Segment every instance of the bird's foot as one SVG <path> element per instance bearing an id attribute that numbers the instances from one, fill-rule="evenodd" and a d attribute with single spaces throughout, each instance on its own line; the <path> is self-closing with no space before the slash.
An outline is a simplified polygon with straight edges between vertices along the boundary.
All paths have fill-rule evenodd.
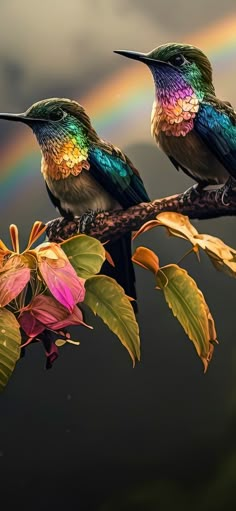
<path id="1" fill-rule="evenodd" d="M 230 205 L 230 202 L 228 202 L 229 197 L 231 193 L 236 191 L 236 180 L 230 176 L 229 178 L 223 186 L 219 187 L 214 190 L 212 190 L 208 193 L 212 194 L 214 194 L 215 201 L 218 203 L 220 202 L 222 205 L 226 206 Z"/>
<path id="2" fill-rule="evenodd" d="M 81 214 L 80 220 L 78 232 L 81 233 L 86 233 L 87 227 L 93 223 L 95 217 L 96 211 L 92 210 L 87 210 L 82 216 Z"/>
<path id="3" fill-rule="evenodd" d="M 81 214 L 78 231 L 81 235 L 81 233 L 86 233 L 88 229 L 88 228 L 92 228 L 90 227 L 95 224 L 96 218 L 96 217 L 98 214 L 99 213 L 106 213 L 105 211 L 101 209 L 96 209 L 98 210 L 87 210 L 82 216 Z"/>
<path id="4" fill-rule="evenodd" d="M 196 184 L 195 184 L 189 188 L 184 192 L 183 193 L 181 198 L 181 202 L 184 204 L 191 202 L 194 202 L 200 196 L 202 188 L 197 182 Z"/>
<path id="5" fill-rule="evenodd" d="M 236 190 L 236 180 L 232 177 L 230 176 L 223 186 L 222 184 L 218 185 L 209 185 L 203 188 L 204 193 L 208 192 L 209 198 L 209 199 L 215 201 L 218 205 L 220 202 L 223 206 L 227 206 L 231 204 L 228 201 L 229 197 L 232 193 L 235 194 Z"/>

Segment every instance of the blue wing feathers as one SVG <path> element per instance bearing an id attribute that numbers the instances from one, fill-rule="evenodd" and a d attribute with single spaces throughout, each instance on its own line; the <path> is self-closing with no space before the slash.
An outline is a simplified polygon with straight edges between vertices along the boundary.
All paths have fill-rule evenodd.
<path id="1" fill-rule="evenodd" d="M 232 176 L 236 178 L 236 126 L 232 119 L 232 112 L 231 116 L 226 112 L 219 110 L 211 104 L 203 103 L 200 107 L 199 111 L 194 124 L 195 129 L 204 142 L 220 161 Z"/>
<path id="2" fill-rule="evenodd" d="M 116 152 L 111 154 L 99 147 L 92 147 L 89 152 L 90 171 L 94 178 L 125 208 L 131 207 L 133 205 L 143 202 L 149 202 L 150 200 L 143 183 L 137 172 L 134 171 L 132 164 L 129 164 L 129 160 L 121 156 Z"/>

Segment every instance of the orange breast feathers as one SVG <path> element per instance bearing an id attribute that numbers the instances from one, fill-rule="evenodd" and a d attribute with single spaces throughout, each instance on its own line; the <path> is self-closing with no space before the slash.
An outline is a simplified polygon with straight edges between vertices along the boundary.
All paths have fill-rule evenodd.
<path id="1" fill-rule="evenodd" d="M 88 152 L 87 148 L 79 148 L 72 140 L 64 142 L 53 147 L 52 150 L 43 151 L 41 166 L 41 171 L 45 179 L 48 177 L 55 180 L 65 179 L 71 175 L 76 176 L 80 174 L 83 169 L 89 170 L 90 165 L 87 159 L 88 157 Z"/>
<path id="2" fill-rule="evenodd" d="M 193 127 L 193 120 L 199 109 L 199 101 L 195 93 L 190 96 L 186 96 L 183 100 L 182 98 L 176 99 L 173 104 L 160 103 L 156 100 L 153 105 L 151 120 L 151 131 L 154 138 L 158 139 L 159 133 L 164 131 L 167 136 L 185 136 Z"/>

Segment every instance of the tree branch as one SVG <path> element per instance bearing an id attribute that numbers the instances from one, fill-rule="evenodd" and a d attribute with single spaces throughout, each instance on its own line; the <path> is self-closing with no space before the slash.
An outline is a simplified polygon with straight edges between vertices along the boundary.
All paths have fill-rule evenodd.
<path id="1" fill-rule="evenodd" d="M 72 220 L 61 218 L 54 219 L 47 223 L 47 235 L 50 241 L 59 242 L 79 233 L 89 234 L 103 242 L 111 239 L 113 240 L 117 239 L 124 234 L 130 231 L 136 231 L 146 222 L 155 218 L 160 212 L 171 211 L 180 213 L 186 215 L 191 219 L 205 219 L 214 218 L 222 216 L 236 215 L 236 190 L 222 188 L 222 190 L 202 190 L 200 194 L 192 188 L 190 193 L 186 192 L 185 193 L 159 199 L 149 203 L 142 203 L 134 206 L 126 210 L 106 211 L 91 211 L 80 217 L 76 217 Z"/>

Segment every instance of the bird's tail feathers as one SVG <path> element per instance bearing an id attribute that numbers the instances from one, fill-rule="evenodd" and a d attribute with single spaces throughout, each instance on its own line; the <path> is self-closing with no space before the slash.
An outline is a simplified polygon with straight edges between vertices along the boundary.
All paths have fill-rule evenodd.
<path id="1" fill-rule="evenodd" d="M 124 288 L 126 295 L 135 300 L 137 298 L 135 286 L 135 274 L 132 261 L 131 259 L 132 255 L 131 242 L 131 233 L 127 233 L 115 242 L 110 242 L 105 245 L 106 250 L 110 256 L 114 264 L 114 267 L 108 259 L 104 263 L 101 269 L 101 273 L 113 278 Z M 137 312 L 137 305 L 136 301 L 131 301 L 135 312 Z"/>

